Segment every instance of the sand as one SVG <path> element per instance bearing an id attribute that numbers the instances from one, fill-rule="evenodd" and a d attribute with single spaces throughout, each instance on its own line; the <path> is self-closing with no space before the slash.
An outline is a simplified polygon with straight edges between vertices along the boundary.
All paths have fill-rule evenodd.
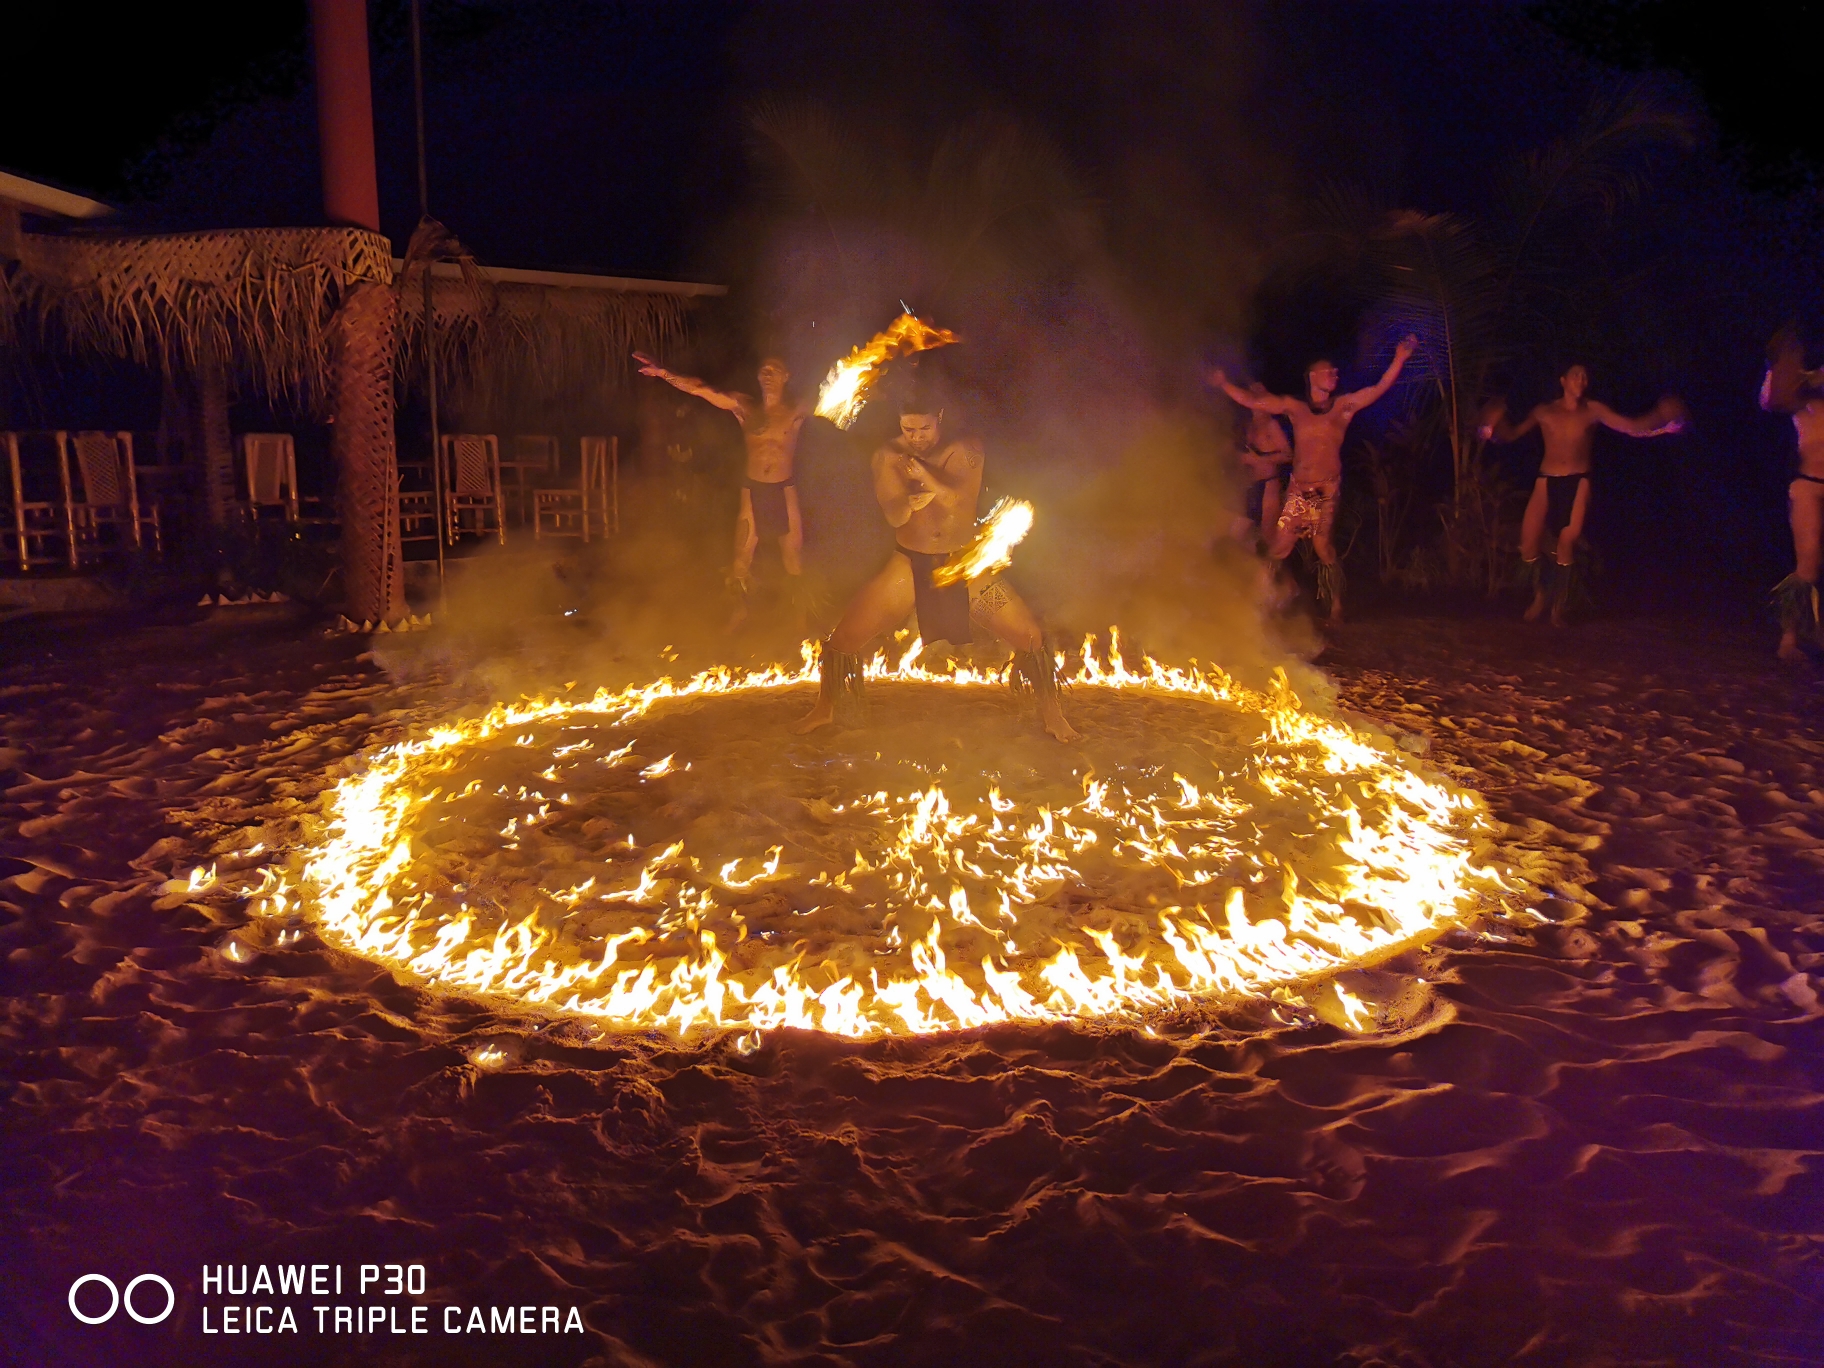
<path id="1" fill-rule="evenodd" d="M 1348 627 L 1325 658 L 1342 704 L 1486 799 L 1542 893 L 1542 922 L 1485 923 L 1350 981 L 1380 1007 L 1386 1030 L 1359 1036 L 1283 1003 L 1240 1006 L 1213 1021 L 1033 1028 L 856 1044 L 792 1032 L 690 1048 L 424 993 L 315 942 L 250 930 L 235 898 L 170 885 L 207 858 L 229 882 L 270 855 L 220 856 L 293 827 L 359 750 L 482 699 L 474 684 L 425 668 L 386 676 L 351 641 L 217 619 L 191 624 L 12 625 L 0 676 L 0 934 L 4 939 L 5 1354 L 26 1363 L 749 1364 L 1804 1364 L 1824 1361 L 1820 962 L 1824 932 L 1824 760 L 1816 676 L 1774 668 L 1766 641 L 1686 623 L 1597 623 L 1555 633 L 1508 623 L 1399 620 Z M 576 1305 L 590 1329 L 570 1336 L 204 1336 L 201 1267 L 308 1261 L 425 1263 L 430 1305 Z M 178 1311 L 161 1327 L 76 1325 L 63 1298 L 81 1273 L 152 1271 L 178 1287 Z"/>

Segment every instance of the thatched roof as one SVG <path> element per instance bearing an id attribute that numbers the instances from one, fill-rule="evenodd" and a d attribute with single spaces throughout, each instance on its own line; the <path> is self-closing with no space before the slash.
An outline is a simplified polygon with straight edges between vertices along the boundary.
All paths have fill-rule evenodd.
<path id="1" fill-rule="evenodd" d="M 683 332 L 694 297 L 722 291 L 718 288 L 560 273 L 481 268 L 460 271 L 453 263 L 438 263 L 431 278 L 435 344 L 440 389 L 462 403 L 488 408 L 515 401 L 547 402 L 591 397 L 613 390 L 627 377 L 632 350 L 660 350 Z M 418 391 L 424 382 L 422 276 L 414 274 L 401 291 L 403 347 L 399 365 L 402 385 Z"/>
<path id="2" fill-rule="evenodd" d="M 207 357 L 219 360 L 238 378 L 271 395 L 292 397 L 315 410 L 327 391 L 328 328 L 344 292 L 359 281 L 391 282 L 391 244 L 382 235 L 355 228 L 218 231 L 139 237 L 23 234 L 17 262 L 0 271 L 0 340 L 22 342 L 32 338 L 57 349 L 116 357 L 172 372 L 194 371 Z"/>
<path id="3" fill-rule="evenodd" d="M 230 230 L 142 237 L 21 234 L 15 263 L 0 262 L 0 343 L 36 341 L 56 349 L 121 358 L 173 372 L 191 371 L 210 356 L 225 364 L 238 383 L 319 411 L 327 395 L 329 328 L 345 291 L 360 281 L 396 282 L 391 245 L 381 234 L 348 228 Z M 492 272 L 469 263 L 464 271 L 440 264 L 433 273 L 436 348 L 443 389 L 459 402 L 490 404 L 506 397 L 545 400 L 604 392 L 625 378 L 632 349 L 658 349 L 683 330 L 691 294 L 720 293 L 719 288 L 525 271 Z M 395 372 L 403 389 L 422 384 L 422 263 L 415 263 L 410 279 L 401 278 L 401 355 Z"/>

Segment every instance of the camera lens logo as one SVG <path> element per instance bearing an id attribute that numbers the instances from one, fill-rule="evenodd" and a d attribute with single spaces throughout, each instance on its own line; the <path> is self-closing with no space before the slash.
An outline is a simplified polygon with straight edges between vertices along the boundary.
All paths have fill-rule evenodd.
<path id="1" fill-rule="evenodd" d="M 130 1318 L 143 1325 L 156 1325 L 167 1319 L 175 1307 L 175 1293 L 171 1284 L 160 1275 L 148 1273 L 139 1275 L 130 1281 L 123 1292 L 107 1276 L 91 1273 L 78 1278 L 70 1287 L 68 1295 L 69 1309 L 76 1319 L 88 1325 L 98 1325 L 110 1321 L 123 1306 Z M 110 1301 L 106 1311 L 98 1315 L 87 1314 L 78 1306 L 78 1294 L 88 1283 L 97 1283 L 106 1288 Z M 155 1315 L 145 1315 L 135 1305 L 135 1293 L 144 1283 L 153 1283 L 163 1290 L 166 1299 L 164 1308 Z M 87 1299 L 93 1304 L 95 1297 Z"/>

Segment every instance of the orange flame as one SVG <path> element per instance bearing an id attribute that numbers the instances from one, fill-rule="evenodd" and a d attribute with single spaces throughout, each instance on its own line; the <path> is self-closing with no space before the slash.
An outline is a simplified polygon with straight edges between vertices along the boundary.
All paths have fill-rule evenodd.
<path id="1" fill-rule="evenodd" d="M 927 324 L 908 313 L 900 316 L 885 330 L 832 366 L 820 390 L 815 415 L 830 419 L 838 428 L 849 429 L 865 405 L 881 368 L 892 358 L 955 343 L 959 340 L 953 332 Z"/>
<path id="2" fill-rule="evenodd" d="M 1256 840 L 1248 794 L 1228 781 L 1084 779 L 1081 802 L 1027 802 L 991 787 L 983 800 L 930 787 L 853 799 L 844 819 L 870 822 L 878 838 L 849 865 L 784 865 L 780 846 L 707 866 L 676 840 L 637 859 L 570 888 L 538 888 L 527 905 L 481 911 L 422 885 L 414 868 L 412 814 L 432 801 L 458 802 L 477 787 L 451 780 L 472 747 L 523 739 L 543 763 L 547 745 L 584 724 L 616 730 L 674 701 L 816 686 L 817 647 L 805 642 L 801 666 L 739 671 L 719 667 L 679 683 L 668 678 L 583 700 L 534 698 L 377 750 L 328 794 L 326 829 L 294 869 L 267 868 L 253 910 L 267 916 L 303 911 L 330 943 L 442 989 L 594 1018 L 619 1027 L 686 1033 L 795 1027 L 854 1037 L 950 1031 L 994 1022 L 1137 1014 L 1213 996 L 1267 995 L 1432 937 L 1515 891 L 1477 857 L 1495 827 L 1477 798 L 1420 774 L 1400 752 L 1302 706 L 1281 675 L 1266 694 L 1244 689 L 1220 671 L 1127 663 L 1113 634 L 1105 657 L 1086 639 L 1074 687 L 1162 695 L 1209 704 L 1231 720 L 1246 712 L 1260 719 L 1244 777 L 1262 802 L 1300 805 L 1328 833 L 1335 859 L 1304 879 Z M 738 912 L 761 886 L 791 878 L 826 899 L 874 909 L 886 933 L 880 959 L 859 975 L 783 949 L 730 958 L 749 930 Z M 1043 911 L 1052 894 L 1089 867 L 1165 877 L 1178 892 L 1121 933 Z M 909 655 L 895 664 L 878 654 L 865 669 L 869 678 L 967 689 L 1003 685 L 1002 672 L 961 666 L 929 672 Z M 630 929 L 610 931 L 585 955 L 539 914 L 544 908 L 620 907 Z M 621 763 L 632 746 L 593 760 L 569 743 L 566 767 Z M 1338 989 L 1351 1028 L 1368 1024 L 1365 1007 Z M 551 805 L 545 793 L 520 790 L 530 819 Z M 1237 861 L 1255 871 L 1238 884 Z"/>
<path id="3" fill-rule="evenodd" d="M 933 582 L 942 587 L 973 579 L 1010 566 L 1013 547 L 1024 539 L 1034 523 L 1034 508 L 1027 501 L 1002 498 L 978 528 L 973 539 L 933 572 Z"/>

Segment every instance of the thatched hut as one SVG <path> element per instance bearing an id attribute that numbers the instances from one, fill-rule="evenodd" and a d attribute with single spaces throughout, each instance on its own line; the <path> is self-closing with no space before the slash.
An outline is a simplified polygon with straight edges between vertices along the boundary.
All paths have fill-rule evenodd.
<path id="1" fill-rule="evenodd" d="M 424 293 L 408 284 L 387 238 L 363 228 L 230 230 L 151 236 L 11 232 L 0 239 L 0 341 L 129 360 L 176 378 L 195 396 L 205 507 L 215 523 L 231 517 L 236 485 L 227 405 L 233 392 L 251 390 L 332 422 L 341 490 L 346 591 L 353 615 L 382 620 L 401 612 L 393 422 L 396 398 L 424 378 Z M 443 393 L 458 406 L 495 406 L 506 396 L 606 395 L 624 380 L 633 348 L 660 348 L 682 330 L 692 298 L 723 292 L 718 286 L 438 263 L 413 263 L 432 272 L 433 346 Z"/>

